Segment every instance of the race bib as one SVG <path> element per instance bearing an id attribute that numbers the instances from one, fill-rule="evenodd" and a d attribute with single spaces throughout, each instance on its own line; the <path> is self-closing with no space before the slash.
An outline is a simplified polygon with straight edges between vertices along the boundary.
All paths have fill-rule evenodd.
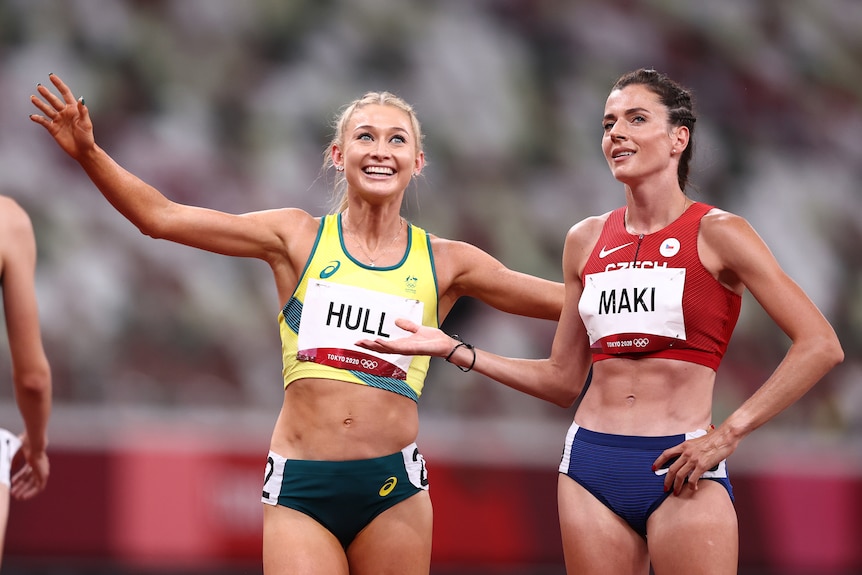
<path id="1" fill-rule="evenodd" d="M 405 380 L 412 356 L 379 353 L 356 346 L 355 341 L 362 339 L 399 339 L 410 334 L 395 325 L 394 320 L 402 317 L 421 325 L 424 311 L 423 302 L 354 286 L 349 286 L 313 279 L 308 282 L 299 329 L 297 359 L 378 376 Z"/>
<path id="2" fill-rule="evenodd" d="M 579 305 L 579 309 L 593 347 L 601 347 L 605 353 L 619 353 L 637 351 L 651 351 L 671 346 L 673 340 L 686 340 L 686 334 L 682 303 L 686 272 L 685 268 L 670 268 L 661 267 L 646 269 L 629 268 L 587 275 Z"/>

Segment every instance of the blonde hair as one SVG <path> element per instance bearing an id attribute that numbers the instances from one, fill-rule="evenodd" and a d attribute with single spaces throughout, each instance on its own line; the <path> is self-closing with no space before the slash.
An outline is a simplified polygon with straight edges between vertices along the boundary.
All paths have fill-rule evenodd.
<path id="1" fill-rule="evenodd" d="M 408 115 L 414 135 L 415 154 L 422 153 L 422 144 L 423 136 L 420 123 L 413 107 L 400 97 L 388 91 L 376 92 L 372 91 L 365 94 L 360 98 L 345 106 L 334 122 L 334 136 L 324 151 L 323 172 L 334 166 L 332 155 L 332 147 L 335 145 L 343 149 L 345 130 L 354 112 L 366 106 L 375 105 L 392 106 L 402 111 Z M 338 213 L 347 208 L 346 178 L 343 172 L 336 171 L 332 205 L 334 209 L 331 213 Z"/>

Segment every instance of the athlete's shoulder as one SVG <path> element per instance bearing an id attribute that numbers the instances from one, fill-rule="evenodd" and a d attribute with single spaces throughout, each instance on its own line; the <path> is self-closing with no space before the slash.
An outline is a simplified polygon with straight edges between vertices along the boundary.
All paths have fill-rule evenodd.
<path id="1" fill-rule="evenodd" d="M 592 247 L 598 239 L 603 228 L 613 212 L 614 211 L 610 211 L 603 214 L 586 217 L 570 227 L 566 235 L 566 244 L 577 244 L 586 247 Z"/>
<path id="2" fill-rule="evenodd" d="M 742 237 L 748 237 L 756 233 L 750 223 L 742 216 L 714 207 L 712 207 L 701 219 L 700 231 L 706 240 L 718 242 L 725 241 L 733 241 Z"/>
<path id="3" fill-rule="evenodd" d="M 494 259 L 491 255 L 480 248 L 466 241 L 443 238 L 429 233 L 428 235 L 431 251 L 439 273 L 444 269 L 458 269 L 462 271 L 471 268 L 479 263 Z"/>
<path id="4" fill-rule="evenodd" d="M 0 239 L 2 243 L 1 249 L 11 252 L 15 252 L 19 249 L 22 242 L 31 243 L 34 239 L 34 233 L 31 220 L 27 212 L 11 197 L 0 195 Z"/>
<path id="5" fill-rule="evenodd" d="M 310 228 L 317 229 L 324 218 L 314 216 L 299 208 L 284 207 L 245 213 L 242 217 L 246 217 L 265 225 L 271 225 L 278 228 L 286 228 L 292 231 L 298 231 Z"/>
<path id="6" fill-rule="evenodd" d="M 29 216 L 16 200 L 8 196 L 0 195 L 0 220 L 5 225 L 22 226 L 29 228 L 31 224 Z"/>

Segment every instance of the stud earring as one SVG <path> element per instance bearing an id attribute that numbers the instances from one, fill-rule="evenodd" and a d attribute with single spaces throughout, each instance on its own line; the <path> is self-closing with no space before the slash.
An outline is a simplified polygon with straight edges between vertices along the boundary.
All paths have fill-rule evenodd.
<path id="1" fill-rule="evenodd" d="M 345 171 L 344 170 L 344 166 L 342 165 L 336 165 L 335 167 L 336 171 L 341 172 Z"/>

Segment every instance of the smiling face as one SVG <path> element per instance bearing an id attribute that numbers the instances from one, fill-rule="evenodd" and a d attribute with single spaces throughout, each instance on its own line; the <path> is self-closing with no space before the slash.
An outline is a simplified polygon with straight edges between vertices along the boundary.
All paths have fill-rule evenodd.
<path id="1" fill-rule="evenodd" d="M 668 110 L 661 102 L 659 96 L 647 87 L 640 84 L 632 84 L 611 92 L 606 102 L 603 124 L 602 150 L 614 177 L 625 184 L 634 185 L 652 177 L 668 177 L 675 181 L 679 155 L 688 143 L 688 129 L 683 126 L 671 126 L 668 121 Z"/>
<path id="2" fill-rule="evenodd" d="M 369 200 L 375 197 L 390 196 L 403 193 L 409 184 L 413 175 L 420 171 L 424 163 L 424 155 L 419 148 L 409 113 L 393 105 L 369 104 L 355 109 L 344 127 L 341 144 L 333 143 L 331 153 L 334 164 L 343 167 L 349 190 L 357 191 Z"/>

